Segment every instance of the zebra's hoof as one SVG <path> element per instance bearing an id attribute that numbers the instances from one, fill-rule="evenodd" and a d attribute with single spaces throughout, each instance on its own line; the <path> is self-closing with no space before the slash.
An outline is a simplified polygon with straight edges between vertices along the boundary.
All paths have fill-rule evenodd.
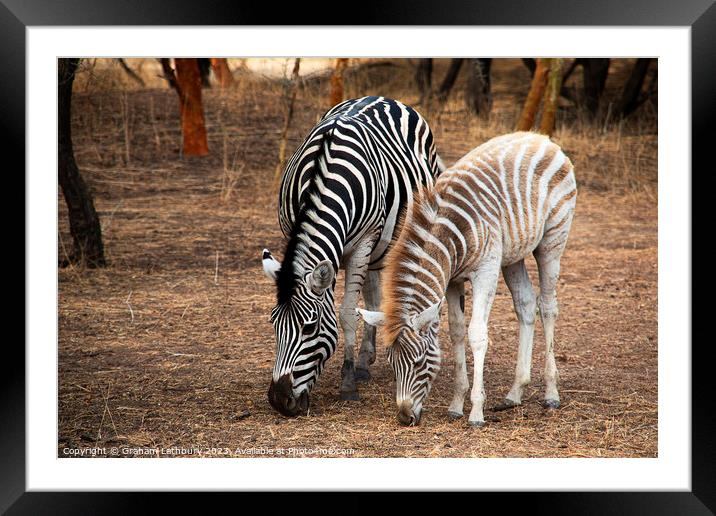
<path id="1" fill-rule="evenodd" d="M 486 423 L 485 423 L 484 419 L 483 421 L 470 421 L 468 422 L 470 426 L 479 428 L 480 427 L 484 427 Z"/>
<path id="2" fill-rule="evenodd" d="M 372 378 L 370 371 L 367 369 L 360 368 L 356 368 L 355 371 L 355 380 L 358 382 L 367 382 L 371 380 Z"/>
<path id="3" fill-rule="evenodd" d="M 451 421 L 455 421 L 462 418 L 464 414 L 456 412 L 452 411 L 448 411 L 448 419 Z"/>
<path id="4" fill-rule="evenodd" d="M 360 398 L 357 390 L 353 390 L 355 391 L 341 391 L 340 395 L 342 401 L 358 401 Z"/>
<path id="5" fill-rule="evenodd" d="M 514 401 L 507 398 L 505 398 L 502 402 L 493 407 L 492 408 L 491 410 L 496 412 L 498 411 L 502 411 L 511 409 L 519 405 L 519 404 Z"/>
<path id="6" fill-rule="evenodd" d="M 557 400 L 553 399 L 545 399 L 543 403 L 543 407 L 547 409 L 558 409 L 560 406 L 560 402 L 557 398 Z"/>

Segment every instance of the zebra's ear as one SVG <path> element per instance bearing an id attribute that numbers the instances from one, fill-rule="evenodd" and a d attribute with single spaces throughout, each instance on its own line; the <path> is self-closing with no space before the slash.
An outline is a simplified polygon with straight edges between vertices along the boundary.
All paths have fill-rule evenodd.
<path id="1" fill-rule="evenodd" d="M 443 299 L 426 309 L 411 320 L 411 326 L 416 332 L 420 332 L 429 324 L 438 320 L 439 320 L 440 310 L 445 298 L 443 296 Z"/>
<path id="2" fill-rule="evenodd" d="M 318 264 L 308 278 L 308 286 L 316 293 L 320 294 L 330 286 L 332 285 L 335 276 L 335 272 L 332 264 L 328 259 Z"/>
<path id="3" fill-rule="evenodd" d="M 262 263 L 264 272 L 266 276 L 275 281 L 281 268 L 281 263 L 276 260 L 268 249 L 263 249 L 262 256 Z"/>
<path id="4" fill-rule="evenodd" d="M 374 326 L 382 326 L 385 321 L 385 313 L 378 311 L 372 311 L 356 308 L 356 311 L 361 318 L 366 322 L 364 323 Z"/>

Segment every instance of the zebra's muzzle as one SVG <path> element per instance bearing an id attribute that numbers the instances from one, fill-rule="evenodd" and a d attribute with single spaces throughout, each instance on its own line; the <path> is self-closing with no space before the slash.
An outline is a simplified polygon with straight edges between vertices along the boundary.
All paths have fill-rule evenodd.
<path id="1" fill-rule="evenodd" d="M 300 415 L 307 415 L 309 404 L 308 390 L 304 390 L 297 398 L 293 395 L 293 387 L 291 379 L 289 375 L 284 375 L 276 382 L 272 381 L 269 388 L 268 395 L 269 403 L 281 414 L 288 417 L 294 417 Z"/>
<path id="2" fill-rule="evenodd" d="M 398 420 L 402 425 L 407 426 L 411 426 L 418 425 L 420 420 L 420 414 L 416 414 L 413 410 L 413 405 L 412 401 L 405 400 L 400 403 L 398 412 L 397 416 Z"/>

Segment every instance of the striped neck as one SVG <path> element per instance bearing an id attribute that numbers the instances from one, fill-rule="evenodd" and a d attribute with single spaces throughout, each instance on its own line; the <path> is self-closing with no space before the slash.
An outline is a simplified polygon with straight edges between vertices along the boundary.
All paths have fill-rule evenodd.
<path id="1" fill-rule="evenodd" d="M 307 189 L 304 203 L 289 236 L 282 264 L 277 280 L 277 295 L 279 304 L 289 302 L 293 296 L 297 281 L 303 280 L 306 274 L 310 273 L 320 261 L 329 260 L 337 273 L 343 255 L 344 243 L 339 232 L 333 227 L 334 221 L 322 201 L 322 180 L 317 176 L 312 179 Z"/>
<path id="2" fill-rule="evenodd" d="M 394 248 L 390 253 L 386 269 L 383 275 L 385 286 L 383 290 L 384 298 L 382 311 L 386 314 L 386 327 L 388 342 L 393 342 L 401 330 L 413 317 L 443 299 L 448 285 L 456 270 L 455 266 L 460 263 L 464 250 L 445 237 L 445 232 L 441 227 L 445 222 L 440 206 L 440 195 L 434 191 L 422 191 L 406 218 L 404 228 Z"/>

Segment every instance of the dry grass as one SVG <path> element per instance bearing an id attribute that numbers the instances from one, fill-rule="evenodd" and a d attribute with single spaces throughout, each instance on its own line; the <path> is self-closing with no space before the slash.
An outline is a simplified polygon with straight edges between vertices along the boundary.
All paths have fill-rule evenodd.
<path id="1" fill-rule="evenodd" d="M 371 383 L 360 385 L 361 402 L 341 402 L 338 397 L 342 344 L 314 389 L 310 416 L 293 419 L 281 418 L 267 403 L 266 392 L 273 362 L 273 333 L 267 316 L 274 300 L 273 287 L 261 272 L 260 251 L 265 246 L 280 252 L 282 241 L 276 220 L 277 195 L 272 180 L 283 117 L 282 84 L 241 72 L 235 89 L 228 92 L 204 90 L 211 155 L 203 159 L 181 159 L 176 95 L 170 90 L 79 90 L 74 102 L 74 145 L 81 171 L 94 192 L 110 266 L 102 270 L 59 270 L 59 416 L 58 457 L 66 447 L 195 447 L 210 456 L 240 455 L 243 448 L 328 448 L 353 450 L 353 456 L 440 457 L 652 457 L 657 455 L 657 270 L 656 143 L 655 114 L 648 112 L 620 126 L 594 127 L 577 117 L 562 117 L 556 138 L 574 161 L 580 188 L 577 212 L 559 286 L 561 308 L 556 347 L 563 407 L 553 413 L 541 409 L 543 348 L 540 328 L 536 333 L 533 379 L 522 408 L 496 414 L 484 429 L 468 428 L 466 421 L 448 422 L 446 414 L 452 391 L 453 357 L 445 323 L 440 331 L 445 359 L 419 428 L 401 428 L 395 422 L 392 379 L 381 340 Z M 465 117 L 459 95 L 431 117 L 439 151 L 447 163 L 486 139 L 511 128 L 526 87 L 526 72 L 516 60 L 495 63 L 495 114 L 488 122 Z M 487 406 L 499 401 L 512 383 L 518 331 L 507 288 L 501 282 L 490 323 L 491 344 L 486 361 Z M 382 92 L 410 103 L 418 97 L 405 89 L 408 65 L 400 63 L 374 67 L 347 82 L 347 95 Z M 317 75 L 300 91 L 288 148 L 296 146 L 323 110 L 325 80 Z M 64 200 L 59 196 L 59 254 L 70 240 Z M 319 450 L 295 451 L 295 455 L 320 455 Z"/>

